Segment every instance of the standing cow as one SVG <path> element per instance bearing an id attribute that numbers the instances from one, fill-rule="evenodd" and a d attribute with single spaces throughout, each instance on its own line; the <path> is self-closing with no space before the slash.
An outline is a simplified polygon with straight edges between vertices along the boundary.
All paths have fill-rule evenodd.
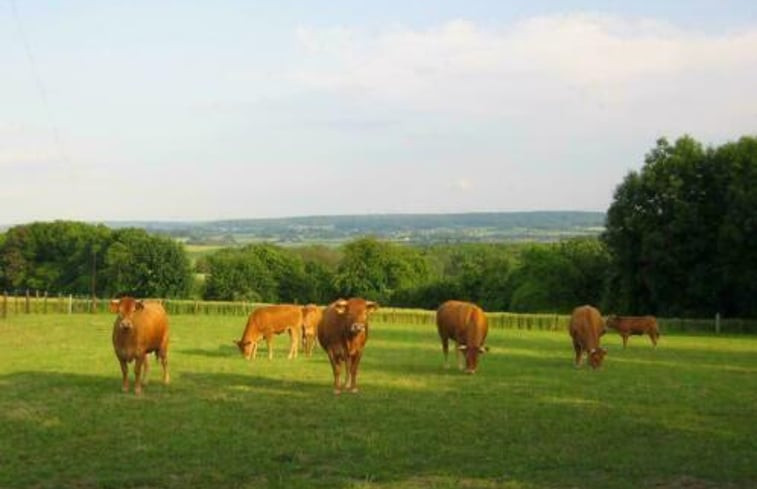
<path id="1" fill-rule="evenodd" d="M 274 334 L 279 334 L 285 331 L 289 332 L 290 340 L 289 359 L 296 358 L 297 356 L 303 318 L 302 306 L 292 305 L 273 305 L 256 308 L 250 315 L 241 339 L 235 342 L 245 359 L 256 358 L 258 343 L 262 337 L 266 340 L 269 360 L 273 357 L 272 343 Z"/>
<path id="2" fill-rule="evenodd" d="M 358 391 L 357 382 L 357 372 L 368 335 L 369 325 L 368 320 L 369 314 L 378 309 L 378 303 L 359 298 L 351 298 L 347 300 L 339 299 L 328 306 L 325 311 L 317 332 L 319 342 L 328 355 L 332 368 L 334 379 L 333 391 L 336 395 L 340 394 L 342 389 L 346 389 L 354 393 Z M 342 363 L 346 368 L 344 385 L 340 384 L 340 378 Z"/>
<path id="3" fill-rule="evenodd" d="M 448 343 L 450 339 L 457 343 L 456 352 L 458 360 L 458 367 L 463 370 L 462 356 L 465 355 L 465 373 L 474 374 L 477 368 L 479 355 L 489 350 L 484 344 L 488 331 L 487 319 L 483 310 L 474 303 L 451 300 L 445 302 L 439 306 L 436 315 L 437 328 L 442 344 L 445 368 L 448 367 Z"/>
<path id="4" fill-rule="evenodd" d="M 640 335 L 647 334 L 655 347 L 660 334 L 657 319 L 653 316 L 625 316 L 609 315 L 606 322 L 608 328 L 615 329 L 621 335 L 624 349 L 626 348 L 629 335 Z"/>
<path id="5" fill-rule="evenodd" d="M 311 356 L 316 340 L 318 327 L 323 317 L 323 309 L 315 304 L 309 304 L 303 307 L 303 324 L 302 331 L 303 347 L 305 354 L 309 357 Z"/>
<path id="6" fill-rule="evenodd" d="M 572 313 L 569 326 L 569 330 L 575 352 L 575 366 L 579 367 L 581 363 L 583 353 L 586 352 L 590 364 L 592 368 L 597 368 L 601 365 L 607 350 L 600 347 L 600 338 L 604 333 L 605 329 L 604 322 L 598 310 L 592 306 L 584 305 L 575 308 Z"/>
<path id="7" fill-rule="evenodd" d="M 114 349 L 122 370 L 122 391 L 127 392 L 129 388 L 128 371 L 128 363 L 135 360 L 135 394 L 140 395 L 146 382 L 148 370 L 148 362 L 147 355 L 153 351 L 162 364 L 164 385 L 169 383 L 168 363 L 167 358 L 169 342 L 169 332 L 167 315 L 161 303 L 138 301 L 132 297 L 124 297 L 119 300 L 113 300 L 110 304 L 110 311 L 118 314 L 113 326 L 112 338 Z"/>

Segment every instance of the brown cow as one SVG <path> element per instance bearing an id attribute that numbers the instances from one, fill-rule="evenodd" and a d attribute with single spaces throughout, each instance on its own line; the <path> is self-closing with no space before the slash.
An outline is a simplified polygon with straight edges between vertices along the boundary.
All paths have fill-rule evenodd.
<path id="1" fill-rule="evenodd" d="M 592 368 L 597 368 L 601 365 L 607 350 L 600 347 L 600 338 L 604 333 L 604 322 L 598 310 L 592 306 L 584 305 L 575 308 L 572 313 L 569 326 L 569 332 L 572 339 L 575 352 L 575 366 L 580 367 L 583 352 L 586 352 Z"/>
<path id="2" fill-rule="evenodd" d="M 660 335 L 657 321 L 654 316 L 625 316 L 609 315 L 606 321 L 607 327 L 614 329 L 621 335 L 623 342 L 623 347 L 626 348 L 629 335 L 640 335 L 647 334 L 651 339 L 653 346 L 657 346 L 657 341 Z"/>
<path id="3" fill-rule="evenodd" d="M 312 355 L 313 347 L 314 347 L 317 335 L 318 326 L 322 320 L 323 314 L 322 308 L 314 304 L 309 304 L 303 307 L 303 348 L 305 353 L 308 357 Z"/>
<path id="4" fill-rule="evenodd" d="M 138 301 L 132 297 L 124 297 L 119 300 L 112 300 L 110 304 L 110 311 L 118 314 L 113 326 L 112 339 L 115 353 L 119 361 L 122 373 L 122 391 L 127 392 L 129 388 L 128 371 L 128 363 L 135 360 L 135 394 L 141 394 L 142 386 L 147 383 L 148 363 L 147 354 L 155 351 L 156 358 L 160 359 L 163 370 L 163 384 L 169 384 L 169 377 L 167 356 L 169 343 L 169 332 L 167 315 L 161 303 Z"/>
<path id="5" fill-rule="evenodd" d="M 482 309 L 474 303 L 451 300 L 441 304 L 437 310 L 436 319 L 438 332 L 441 339 L 444 358 L 445 369 L 448 365 L 448 343 L 450 338 L 457 343 L 456 352 L 458 360 L 458 366 L 462 371 L 462 356 L 465 351 L 465 373 L 474 374 L 478 365 L 478 356 L 489 349 L 484 344 L 488 331 L 487 319 Z"/>
<path id="6" fill-rule="evenodd" d="M 289 359 L 296 358 L 297 356 L 302 324 L 302 306 L 283 304 L 259 307 L 252 312 L 249 317 L 241 339 L 238 341 L 234 340 L 240 351 L 246 359 L 256 358 L 258 343 L 262 337 L 266 340 L 269 360 L 273 357 L 272 341 L 274 334 L 279 334 L 285 331 L 289 332 L 290 340 Z"/>
<path id="7" fill-rule="evenodd" d="M 328 306 L 325 310 L 317 332 L 319 342 L 328 355 L 332 368 L 334 379 L 333 389 L 335 394 L 340 394 L 342 389 L 346 389 L 354 393 L 358 391 L 357 382 L 357 371 L 368 335 L 369 324 L 368 319 L 369 314 L 378 309 L 378 303 L 359 298 L 350 298 L 349 300 L 339 299 Z M 346 369 L 346 374 L 344 385 L 340 384 L 341 367 L 344 362 Z"/>

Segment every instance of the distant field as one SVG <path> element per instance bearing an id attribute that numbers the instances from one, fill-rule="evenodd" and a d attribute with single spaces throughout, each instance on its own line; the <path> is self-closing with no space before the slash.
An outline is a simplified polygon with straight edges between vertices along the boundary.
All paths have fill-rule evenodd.
<path id="1" fill-rule="evenodd" d="M 664 336 L 655 351 L 646 338 L 633 338 L 625 351 L 616 335 L 605 336 L 610 352 L 602 370 L 573 369 L 572 350 L 565 332 L 496 329 L 490 333 L 491 350 L 474 377 L 442 369 L 439 342 L 433 327 L 373 324 L 361 372 L 361 393 L 335 397 L 330 390 L 330 369 L 324 353 L 291 361 L 284 359 L 288 338 L 278 337 L 275 360 L 244 361 L 230 341 L 240 336 L 243 317 L 181 316 L 172 317 L 171 386 L 160 385 L 159 367 L 153 360 L 152 381 L 141 398 L 121 393 L 118 368 L 110 343 L 111 315 L 15 315 L 0 321 L 0 488 L 198 487 L 451 488 L 749 488 L 757 486 L 757 337 Z"/>
<path id="2" fill-rule="evenodd" d="M 194 264 L 198 258 L 209 255 L 225 247 L 220 245 L 184 245 L 185 250 L 189 259 L 192 264 Z"/>

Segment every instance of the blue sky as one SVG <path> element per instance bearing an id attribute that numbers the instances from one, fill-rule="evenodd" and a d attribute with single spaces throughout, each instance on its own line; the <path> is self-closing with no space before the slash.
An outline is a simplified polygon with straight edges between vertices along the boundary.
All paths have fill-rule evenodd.
<path id="1" fill-rule="evenodd" d="M 443 1 L 431 2 L 286 1 L 276 2 L 54 2 L 14 0 L 0 6 L 0 224 L 53 219 L 110 220 L 178 220 L 364 213 L 547 210 L 607 210 L 615 187 L 629 171 L 641 168 L 644 155 L 661 135 L 673 139 L 687 133 L 706 144 L 719 144 L 757 131 L 757 5 L 754 1 L 562 2 Z"/>

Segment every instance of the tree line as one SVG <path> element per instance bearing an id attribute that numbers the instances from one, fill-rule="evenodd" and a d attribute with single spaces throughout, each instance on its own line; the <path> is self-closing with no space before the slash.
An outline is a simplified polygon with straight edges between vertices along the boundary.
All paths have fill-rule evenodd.
<path id="1" fill-rule="evenodd" d="M 113 296 L 127 293 L 145 297 L 199 297 L 210 300 L 239 300 L 269 302 L 327 303 L 340 296 L 360 295 L 393 306 L 433 308 L 450 297 L 477 302 L 486 310 L 568 313 L 575 305 L 587 303 L 619 313 L 703 318 L 718 313 L 733 317 L 757 317 L 757 234 L 757 138 L 748 137 L 716 147 L 705 147 L 688 136 L 671 143 L 662 138 L 646 156 L 641 170 L 630 172 L 617 187 L 606 218 L 606 231 L 598 238 L 573 238 L 554 243 L 480 243 L 410 246 L 369 237 L 357 238 L 337 248 L 318 246 L 282 247 L 267 243 L 225 248 L 196 260 L 192 266 L 182 243 L 137 229 L 112 230 L 104 226 L 64 221 L 15 226 L 0 236 L 0 287 L 13 290 L 28 288 L 68 293 Z"/>

